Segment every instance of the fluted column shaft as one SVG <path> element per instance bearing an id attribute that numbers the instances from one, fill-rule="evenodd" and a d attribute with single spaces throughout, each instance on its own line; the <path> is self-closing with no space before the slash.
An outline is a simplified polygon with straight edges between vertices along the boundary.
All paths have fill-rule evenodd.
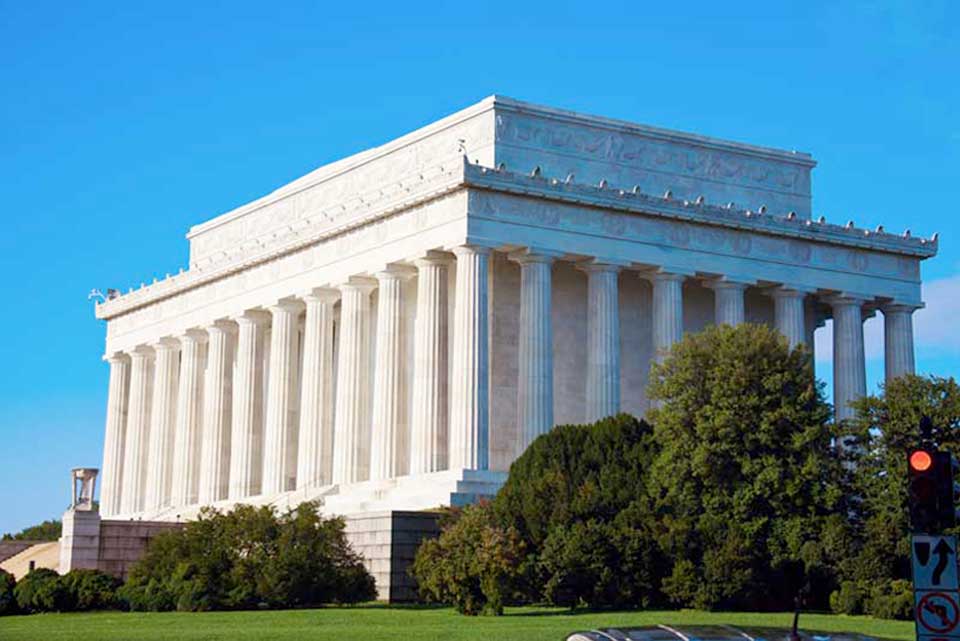
<path id="1" fill-rule="evenodd" d="M 666 273 L 657 273 L 648 277 L 653 286 L 653 344 L 656 362 L 662 363 L 668 355 L 673 344 L 681 340 L 683 332 L 683 309 L 682 286 L 686 277 L 682 274 Z"/>
<path id="2" fill-rule="evenodd" d="M 101 514 L 106 517 L 119 513 L 121 509 L 125 436 L 128 412 L 128 398 L 131 370 L 130 357 L 123 354 L 117 354 L 107 359 L 110 367 L 104 446 L 103 471 L 103 479 L 101 487 Z"/>
<path id="3" fill-rule="evenodd" d="M 839 296 L 829 299 L 833 312 L 833 352 L 834 400 L 836 420 L 840 421 L 853 418 L 856 413 L 850 403 L 866 395 L 866 384 L 863 333 L 862 300 L 856 298 Z"/>
<path id="4" fill-rule="evenodd" d="M 410 456 L 410 474 L 433 472 L 447 469 L 448 453 L 448 294 L 447 259 L 425 258 L 417 261 L 418 275 L 414 357 L 413 410 Z"/>
<path id="5" fill-rule="evenodd" d="M 338 358 L 338 379 L 337 383 L 333 470 L 333 483 L 350 483 L 369 479 L 370 445 L 370 413 L 369 338 L 370 294 L 376 285 L 369 280 L 357 280 L 341 286 L 341 313 Z"/>
<path id="6" fill-rule="evenodd" d="M 292 303 L 283 303 L 271 307 L 272 323 L 264 444 L 263 493 L 268 495 L 286 491 L 295 487 L 297 433 L 296 412 L 298 399 L 297 322 L 300 307 Z"/>
<path id="7" fill-rule="evenodd" d="M 184 506 L 196 504 L 198 499 L 203 429 L 203 379 L 206 366 L 207 336 L 205 332 L 193 330 L 180 337 L 181 349 L 181 361 L 177 402 L 176 425 L 174 444 L 173 479 L 171 506 Z"/>
<path id="8" fill-rule="evenodd" d="M 540 435 L 548 432 L 553 426 L 553 352 L 552 329 L 552 271 L 553 257 L 533 252 L 525 252 L 511 256 L 512 260 L 519 263 L 521 271 L 520 318 L 518 348 L 518 420 L 521 439 L 520 452 Z"/>
<path id="9" fill-rule="evenodd" d="M 303 354 L 303 375 L 301 396 L 297 475 L 297 489 L 318 487 L 332 482 L 334 431 L 333 419 L 334 325 L 334 305 L 339 293 L 332 290 L 321 290 L 303 296 L 306 307 Z"/>
<path id="10" fill-rule="evenodd" d="M 153 345 L 155 357 L 149 452 L 149 463 L 147 473 L 145 510 L 157 510 L 169 506 L 171 497 L 179 370 L 180 352 L 179 342 L 172 339 L 167 339 Z"/>
<path id="11" fill-rule="evenodd" d="M 884 315 L 885 369 L 885 380 L 889 381 L 901 376 L 915 373 L 914 348 L 912 314 L 918 307 L 913 305 L 889 304 L 882 307 Z"/>
<path id="12" fill-rule="evenodd" d="M 489 465 L 489 353 L 488 336 L 489 248 L 462 245 L 452 251 L 457 256 L 453 350 L 453 379 L 451 383 L 451 417 L 449 462 L 450 468 L 487 469 Z"/>
<path id="13" fill-rule="evenodd" d="M 139 347 L 131 353 L 131 368 L 130 391 L 123 471 L 123 483 L 121 499 L 121 513 L 129 514 L 141 511 L 145 505 L 146 471 L 148 465 L 151 400 L 153 389 L 153 351 L 146 347 Z"/>
<path id="14" fill-rule="evenodd" d="M 266 312 L 250 311 L 235 318 L 238 327 L 232 401 L 231 440 L 231 452 L 228 497 L 235 500 L 260 494 L 262 488 L 264 428 L 264 364 L 266 348 L 265 328 L 269 322 L 270 316 Z"/>
<path id="15" fill-rule="evenodd" d="M 775 312 L 774 316 L 776 329 L 786 338 L 791 349 L 806 342 L 807 338 L 807 331 L 806 314 L 804 302 L 805 296 L 804 292 L 786 288 L 777 288 L 771 292 L 771 296 L 774 300 Z"/>
<path id="16" fill-rule="evenodd" d="M 582 266 L 588 277 L 587 320 L 586 422 L 591 422 L 617 414 L 620 410 L 620 334 L 618 288 L 619 267 L 615 265 L 595 263 Z"/>
<path id="17" fill-rule="evenodd" d="M 234 329 L 223 321 L 207 328 L 209 338 L 207 366 L 204 383 L 204 413 L 201 455 L 201 469 L 198 496 L 198 502 L 205 505 L 227 498 L 228 493 L 231 446 L 232 380 Z"/>
<path id="18" fill-rule="evenodd" d="M 377 341 L 373 398 L 370 479 L 387 479 L 406 474 L 408 469 L 408 442 L 405 401 L 403 282 L 408 274 L 398 271 L 384 271 L 376 274 L 379 285 L 376 337 Z"/>
<path id="19" fill-rule="evenodd" d="M 734 327 L 745 322 L 745 307 L 744 296 L 747 285 L 743 283 L 722 280 L 708 283 L 709 287 L 714 291 L 715 309 L 715 325 L 728 325 Z"/>

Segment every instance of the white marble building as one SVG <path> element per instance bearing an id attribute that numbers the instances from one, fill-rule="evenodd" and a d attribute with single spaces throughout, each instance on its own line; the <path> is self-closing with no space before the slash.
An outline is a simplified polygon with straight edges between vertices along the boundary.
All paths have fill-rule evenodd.
<path id="1" fill-rule="evenodd" d="M 107 321 L 106 359 L 111 367 L 103 471 L 101 511 L 111 518 L 187 519 L 200 505 L 244 502 L 286 505 L 317 497 L 331 513 L 424 508 L 467 501 L 496 490 L 510 464 L 530 441 L 556 424 L 594 420 L 621 410 L 642 415 L 647 408 L 645 389 L 650 363 L 683 334 L 711 323 L 763 322 L 774 325 L 793 343 L 808 343 L 826 318 L 834 318 L 834 394 L 839 418 L 850 416 L 848 401 L 866 393 L 862 320 L 879 310 L 884 315 L 887 376 L 913 371 L 912 315 L 920 301 L 920 262 L 937 252 L 937 240 L 831 224 L 811 216 L 811 156 L 674 132 L 492 97 L 399 139 L 316 170 L 264 197 L 190 229 L 190 269 L 98 304 L 97 317 Z"/>

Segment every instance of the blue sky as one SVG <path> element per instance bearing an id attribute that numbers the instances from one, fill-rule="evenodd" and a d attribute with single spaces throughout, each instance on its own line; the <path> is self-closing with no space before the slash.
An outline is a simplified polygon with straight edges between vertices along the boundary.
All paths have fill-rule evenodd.
<path id="1" fill-rule="evenodd" d="M 814 215 L 927 235 L 941 232 L 940 256 L 924 264 L 926 309 L 917 316 L 918 369 L 945 375 L 960 374 L 960 342 L 951 325 L 960 313 L 958 190 L 960 182 L 960 10 L 951 2 L 641 3 L 436 2 L 428 3 L 162 3 L 0 2 L 0 193 L 4 230 L 0 237 L 0 264 L 7 279 L 0 333 L 0 533 L 60 514 L 68 501 L 68 468 L 77 465 L 99 466 L 108 370 L 100 360 L 105 332 L 85 296 L 92 287 L 125 289 L 187 265 L 186 230 L 327 162 L 380 143 L 495 93 L 555 106 L 759 144 L 810 151 L 820 163 L 814 174 Z M 881 375 L 879 318 L 867 323 L 870 385 Z"/>

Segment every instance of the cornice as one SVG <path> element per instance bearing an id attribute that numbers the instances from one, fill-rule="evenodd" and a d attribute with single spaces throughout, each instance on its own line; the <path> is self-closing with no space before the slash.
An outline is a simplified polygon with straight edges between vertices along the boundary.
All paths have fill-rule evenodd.
<path id="1" fill-rule="evenodd" d="M 607 184 L 589 185 L 546 177 L 537 172 L 522 174 L 470 164 L 466 157 L 456 157 L 376 190 L 373 196 L 355 197 L 331 207 L 347 213 L 342 223 L 331 226 L 328 216 L 316 215 L 271 237 L 271 242 L 252 251 L 242 248 L 209 258 L 188 270 L 96 305 L 96 318 L 109 319 L 321 242 L 389 216 L 395 213 L 465 188 L 477 189 L 702 224 L 897 254 L 923 259 L 935 256 L 938 248 L 938 239 L 924 239 L 801 219 L 794 216 L 778 216 L 706 203 L 699 199 L 694 202 L 643 193 L 636 188 L 624 189 Z"/>
<path id="2" fill-rule="evenodd" d="M 644 193 L 635 187 L 622 188 L 610 185 L 603 181 L 595 186 L 546 177 L 535 171 L 528 174 L 513 173 L 504 168 L 492 169 L 475 165 L 465 165 L 464 178 L 467 186 L 480 189 L 546 199 L 599 208 L 623 211 L 709 225 L 728 227 L 754 232 L 906 255 L 923 259 L 935 256 L 938 248 L 937 237 L 929 239 L 893 234 L 880 230 L 872 230 L 798 218 L 794 215 L 776 216 L 760 212 L 707 203 L 700 198 L 695 201 L 680 200 L 670 197 L 669 193 L 659 196 Z"/>

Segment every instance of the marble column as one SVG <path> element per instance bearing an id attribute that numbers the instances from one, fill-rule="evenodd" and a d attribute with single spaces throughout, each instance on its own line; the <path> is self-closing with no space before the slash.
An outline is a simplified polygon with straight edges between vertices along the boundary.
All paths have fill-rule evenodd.
<path id="1" fill-rule="evenodd" d="M 153 350 L 142 345 L 131 352 L 131 370 L 130 389 L 123 470 L 123 484 L 121 498 L 121 513 L 126 514 L 136 513 L 143 509 L 145 502 L 146 469 L 149 463 L 149 434 L 151 419 L 151 398 L 153 390 Z"/>
<path id="2" fill-rule="evenodd" d="M 916 305 L 894 304 L 886 304 L 881 307 L 884 317 L 885 369 L 885 381 L 890 381 L 901 376 L 915 373 L 913 327 L 912 318 L 913 312 L 920 307 Z"/>
<path id="3" fill-rule="evenodd" d="M 745 308 L 744 295 L 748 284 L 727 280 L 708 281 L 706 285 L 714 292 L 715 325 L 727 325 L 734 327 L 745 322 Z"/>
<path id="4" fill-rule="evenodd" d="M 806 295 L 803 291 L 799 291 L 788 287 L 777 287 L 768 293 L 773 299 L 775 308 L 774 321 L 776 329 L 786 338 L 791 348 L 804 344 L 807 339 L 807 324 L 804 300 Z"/>
<path id="5" fill-rule="evenodd" d="M 412 426 L 410 454 L 410 474 L 427 473 L 447 469 L 448 453 L 448 348 L 448 258 L 444 256 L 429 256 L 416 261 L 418 272 L 414 359 Z"/>
<path id="6" fill-rule="evenodd" d="M 302 296 L 306 306 L 303 354 L 303 376 L 301 394 L 297 476 L 297 489 L 323 486 L 332 483 L 334 432 L 333 376 L 334 370 L 334 305 L 340 294 L 334 290 L 319 289 Z"/>
<path id="7" fill-rule="evenodd" d="M 204 382 L 204 411 L 198 503 L 206 505 L 228 498 L 230 458 L 231 452 L 232 374 L 234 353 L 235 328 L 229 322 L 219 321 L 206 329 L 209 339 L 206 372 Z"/>
<path id="8" fill-rule="evenodd" d="M 449 467 L 486 470 L 489 466 L 489 346 L 488 309 L 490 248 L 474 246 L 461 246 L 452 250 L 456 257 L 456 281 L 453 338 L 453 379 L 451 383 L 451 420 L 449 438 Z"/>
<path id="9" fill-rule="evenodd" d="M 131 368 L 129 355 L 118 353 L 107 358 L 110 368 L 104 447 L 103 470 L 103 480 L 101 486 L 101 514 L 105 517 L 120 513 L 122 491 L 124 450 Z"/>
<path id="10" fill-rule="evenodd" d="M 553 426 L 553 351 L 552 328 L 552 266 L 554 259 L 552 255 L 529 250 L 510 255 L 511 260 L 519 263 L 521 271 L 520 318 L 518 344 L 518 426 L 521 439 L 518 451 L 522 451 L 540 435 L 548 432 Z"/>
<path id="11" fill-rule="evenodd" d="M 853 418 L 856 414 L 850 403 L 866 395 L 866 386 L 862 307 L 864 300 L 860 298 L 847 296 L 835 296 L 827 299 L 833 310 L 833 362 L 835 415 L 837 422 Z"/>
<path id="12" fill-rule="evenodd" d="M 341 310 L 338 358 L 333 463 L 333 482 L 339 484 L 358 482 L 369 479 L 370 445 L 370 365 L 369 361 L 370 339 L 370 294 L 376 286 L 376 280 L 361 278 L 355 278 L 340 287 L 341 295 Z"/>
<path id="13" fill-rule="evenodd" d="M 617 414 L 620 410 L 620 333 L 618 287 L 619 266 L 611 264 L 591 263 L 579 266 L 588 276 L 587 315 L 587 361 L 586 384 L 586 422 L 592 422 Z"/>
<path id="14" fill-rule="evenodd" d="M 373 480 L 394 478 L 406 474 L 409 468 L 405 392 L 405 377 L 403 283 L 411 274 L 406 269 L 397 268 L 377 273 L 376 277 L 379 285 L 376 336 L 377 345 L 374 372 L 370 476 Z"/>
<path id="15" fill-rule="evenodd" d="M 152 345 L 155 352 L 155 358 L 149 450 L 149 463 L 147 473 L 145 510 L 155 511 L 171 505 L 171 499 L 178 384 L 180 363 L 180 346 L 178 340 L 166 338 Z"/>
<path id="16" fill-rule="evenodd" d="M 681 340 L 683 333 L 683 308 L 682 285 L 687 276 L 677 273 L 660 272 L 647 276 L 653 286 L 653 344 L 656 363 L 662 363 L 668 355 L 673 344 Z"/>
<path id="17" fill-rule="evenodd" d="M 267 312 L 251 310 L 234 318 L 238 328 L 232 399 L 231 449 L 228 498 L 235 500 L 260 494 L 262 487 L 264 436 L 265 375 L 264 366 L 266 347 L 265 329 L 271 320 Z"/>
<path id="18" fill-rule="evenodd" d="M 198 499 L 203 429 L 203 382 L 206 365 L 207 347 L 207 333 L 199 330 L 190 330 L 180 337 L 181 357 L 174 444 L 173 481 L 171 504 L 175 506 L 186 506 L 196 504 Z"/>
<path id="19" fill-rule="evenodd" d="M 270 495 L 294 489 L 295 485 L 298 431 L 296 410 L 298 406 L 298 318 L 301 306 L 294 302 L 282 302 L 270 307 L 272 322 L 264 437 L 262 493 Z"/>

